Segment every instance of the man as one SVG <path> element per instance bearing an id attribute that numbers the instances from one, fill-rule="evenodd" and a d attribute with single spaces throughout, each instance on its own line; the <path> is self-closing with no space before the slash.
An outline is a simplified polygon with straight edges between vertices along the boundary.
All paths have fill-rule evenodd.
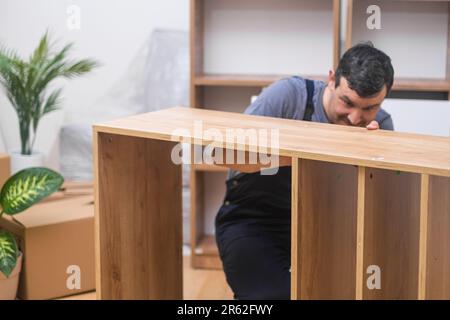
<path id="1" fill-rule="evenodd" d="M 290 158 L 280 157 L 280 167 L 276 175 L 260 175 L 261 164 L 224 164 L 231 169 L 226 183 L 227 189 L 224 201 L 216 217 L 216 239 L 228 283 L 232 289 L 236 299 L 290 299 L 290 257 L 291 177 Z M 372 130 L 380 129 L 393 130 L 393 122 L 390 115 L 381 108 L 381 104 L 389 92 L 393 84 L 394 71 L 389 57 L 370 43 L 364 43 L 350 48 L 341 59 L 335 72 L 330 71 L 327 84 L 320 81 L 312 81 L 297 77 L 288 78 L 277 81 L 262 92 L 256 100 L 246 109 L 245 113 L 266 116 L 362 127 Z"/>

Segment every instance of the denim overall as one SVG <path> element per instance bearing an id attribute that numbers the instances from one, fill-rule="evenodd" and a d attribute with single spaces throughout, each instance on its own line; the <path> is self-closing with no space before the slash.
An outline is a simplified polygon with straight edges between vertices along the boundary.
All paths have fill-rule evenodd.
<path id="1" fill-rule="evenodd" d="M 226 181 L 226 195 L 215 219 L 216 239 L 227 280 L 235 295 L 235 299 L 290 299 L 290 271 L 291 195 L 291 166 L 280 167 L 275 175 L 261 175 L 259 171 L 254 173 L 240 173 Z M 307 102 L 303 119 L 310 122 L 314 111 L 313 100 L 314 84 L 313 80 L 306 80 L 307 96 Z"/>

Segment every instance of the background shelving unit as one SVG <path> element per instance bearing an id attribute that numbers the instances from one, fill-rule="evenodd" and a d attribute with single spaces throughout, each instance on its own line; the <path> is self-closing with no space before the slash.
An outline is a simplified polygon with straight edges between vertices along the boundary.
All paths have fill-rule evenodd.
<path id="1" fill-rule="evenodd" d="M 252 96 L 259 94 L 264 87 L 283 77 L 297 74 L 313 79 L 325 80 L 328 70 L 336 67 L 340 53 L 340 0 L 191 0 L 190 7 L 191 22 L 190 31 L 191 55 L 190 107 L 237 112 L 243 112 L 250 103 Z M 214 238 L 213 221 L 225 193 L 225 182 L 227 170 L 220 167 L 201 164 L 192 164 L 190 180 L 191 196 L 191 214 L 190 218 L 191 238 L 191 263 L 194 268 L 222 268 Z"/>
<path id="2" fill-rule="evenodd" d="M 348 0 L 346 43 L 346 49 L 359 42 L 370 40 L 377 47 L 389 53 L 394 64 L 396 73 L 393 90 L 394 92 L 409 91 L 415 92 L 444 93 L 450 100 L 450 6 L 448 0 L 433 1 L 425 0 Z M 381 29 L 369 30 L 366 25 L 369 15 L 366 11 L 369 5 L 378 5 L 381 10 Z"/>

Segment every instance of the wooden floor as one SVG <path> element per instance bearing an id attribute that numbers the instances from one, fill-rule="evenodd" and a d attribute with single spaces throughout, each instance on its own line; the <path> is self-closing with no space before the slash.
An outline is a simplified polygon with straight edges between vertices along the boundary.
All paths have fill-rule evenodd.
<path id="1" fill-rule="evenodd" d="M 191 300 L 203 300 L 207 299 L 216 300 L 230 300 L 234 298 L 231 290 L 226 282 L 224 274 L 222 270 L 195 270 L 190 267 L 190 257 L 185 256 L 183 260 L 184 294 L 184 299 Z M 62 298 L 61 300 L 95 300 L 96 296 L 95 291 L 93 292 Z"/>

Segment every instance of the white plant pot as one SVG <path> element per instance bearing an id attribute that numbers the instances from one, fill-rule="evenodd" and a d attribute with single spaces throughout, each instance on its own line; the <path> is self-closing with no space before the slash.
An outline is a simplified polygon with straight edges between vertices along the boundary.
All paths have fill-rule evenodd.
<path id="1" fill-rule="evenodd" d="M 11 154 L 11 173 L 12 175 L 16 173 L 21 170 L 32 167 L 39 167 L 43 166 L 44 162 L 44 154 L 40 152 L 34 152 L 30 155 L 23 155 L 18 151 L 13 151 Z"/>

